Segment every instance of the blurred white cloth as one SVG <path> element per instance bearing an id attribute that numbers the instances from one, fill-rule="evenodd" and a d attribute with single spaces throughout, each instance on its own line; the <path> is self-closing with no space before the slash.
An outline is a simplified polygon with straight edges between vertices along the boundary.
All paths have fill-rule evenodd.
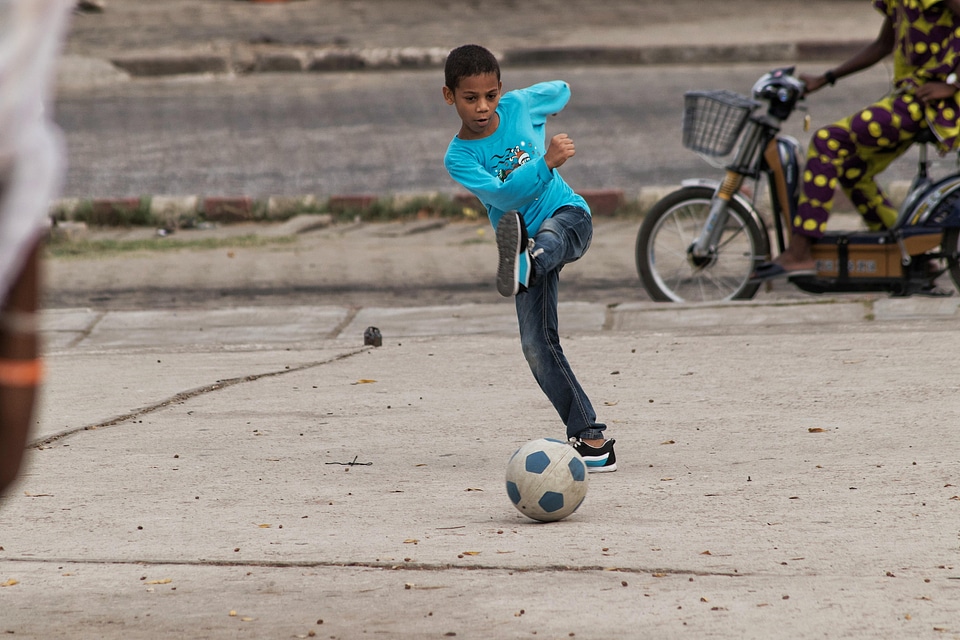
<path id="1" fill-rule="evenodd" d="M 65 155 L 60 132 L 50 117 L 57 61 L 73 6 L 73 0 L 0 0 L 0 180 L 3 184 L 0 200 L 0 301 L 4 300 L 30 249 L 45 230 L 50 202 L 61 186 Z"/>

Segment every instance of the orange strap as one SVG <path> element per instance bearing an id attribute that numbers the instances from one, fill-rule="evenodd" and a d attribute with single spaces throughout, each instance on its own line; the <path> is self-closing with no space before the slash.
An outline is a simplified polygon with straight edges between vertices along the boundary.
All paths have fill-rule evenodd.
<path id="1" fill-rule="evenodd" d="M 41 358 L 30 360 L 16 360 L 0 359 L 0 386 L 17 387 L 33 387 L 37 386 L 41 383 L 43 376 L 43 364 Z"/>

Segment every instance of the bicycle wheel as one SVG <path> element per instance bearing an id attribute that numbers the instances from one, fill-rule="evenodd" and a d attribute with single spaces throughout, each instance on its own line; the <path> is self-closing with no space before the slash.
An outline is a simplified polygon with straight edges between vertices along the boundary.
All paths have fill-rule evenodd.
<path id="1" fill-rule="evenodd" d="M 746 208 L 735 200 L 729 202 L 727 219 L 715 254 L 702 258 L 694 258 L 688 251 L 701 231 L 709 213 L 714 192 L 710 187 L 683 187 L 661 199 L 646 215 L 638 234 L 636 245 L 636 262 L 638 273 L 647 292 L 655 301 L 708 302 L 752 298 L 759 287 L 759 283 L 750 283 L 749 278 L 758 260 L 769 255 L 769 238 Z"/>
<path id="2" fill-rule="evenodd" d="M 945 229 L 941 247 L 941 250 L 944 255 L 952 255 L 960 252 L 960 229 L 954 228 Z M 960 265 L 956 262 L 949 263 L 949 274 L 955 288 L 960 292 Z"/>

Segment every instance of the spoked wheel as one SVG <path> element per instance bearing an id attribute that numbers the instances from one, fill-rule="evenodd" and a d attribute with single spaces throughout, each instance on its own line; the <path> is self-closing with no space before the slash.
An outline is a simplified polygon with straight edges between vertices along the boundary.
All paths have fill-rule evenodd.
<path id="1" fill-rule="evenodd" d="M 711 256 L 695 257 L 688 251 L 706 222 L 714 193 L 710 187 L 686 187 L 664 197 L 647 213 L 638 234 L 636 246 L 636 263 L 639 275 L 647 292 L 655 301 L 706 302 L 752 298 L 759 287 L 759 283 L 749 283 L 749 277 L 758 261 L 769 254 L 769 238 L 747 209 L 733 199 L 728 206 L 728 216 L 716 250 Z"/>
<path id="2" fill-rule="evenodd" d="M 957 256 L 960 252 L 960 229 L 956 228 L 945 229 L 941 249 L 942 253 L 947 256 Z M 960 265 L 957 260 L 949 260 L 948 266 L 950 277 L 955 288 L 960 292 Z"/>

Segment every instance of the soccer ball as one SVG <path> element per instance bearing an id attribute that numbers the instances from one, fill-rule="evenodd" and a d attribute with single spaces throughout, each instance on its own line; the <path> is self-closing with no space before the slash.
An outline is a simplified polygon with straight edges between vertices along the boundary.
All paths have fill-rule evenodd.
<path id="1" fill-rule="evenodd" d="M 572 446 L 556 439 L 538 439 L 525 444 L 516 451 L 508 462 L 506 473 L 506 491 L 512 503 L 523 514 L 533 519 L 545 522 L 561 520 L 576 511 L 586 495 L 588 484 L 587 468 L 580 455 Z"/>

